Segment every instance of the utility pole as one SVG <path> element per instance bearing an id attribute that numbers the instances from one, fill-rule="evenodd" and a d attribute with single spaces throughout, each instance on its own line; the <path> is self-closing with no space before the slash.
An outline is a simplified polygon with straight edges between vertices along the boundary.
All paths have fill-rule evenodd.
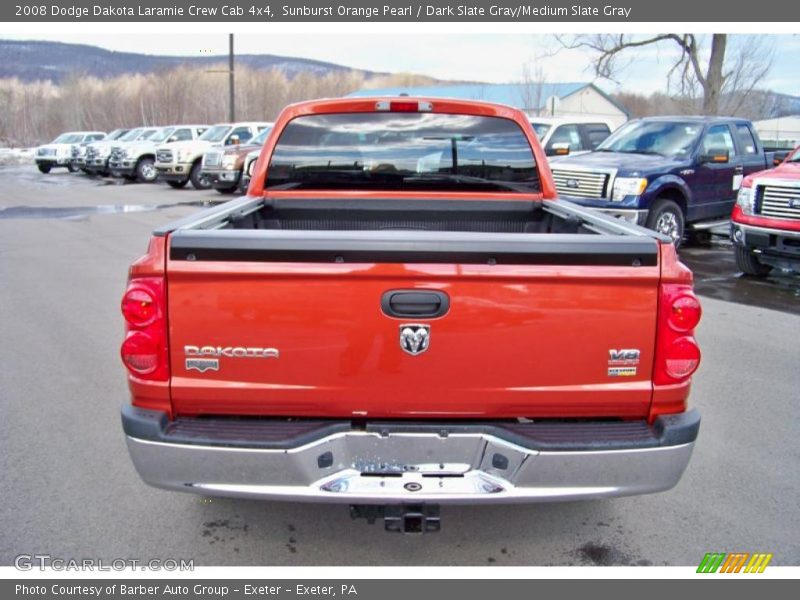
<path id="1" fill-rule="evenodd" d="M 229 37 L 229 120 L 231 123 L 235 122 L 235 102 L 234 69 L 234 34 L 230 32 Z"/>

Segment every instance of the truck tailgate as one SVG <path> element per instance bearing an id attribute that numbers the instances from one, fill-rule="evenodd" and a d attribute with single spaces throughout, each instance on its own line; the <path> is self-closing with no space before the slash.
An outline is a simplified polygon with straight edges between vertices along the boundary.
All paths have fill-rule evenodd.
<path id="1" fill-rule="evenodd" d="M 382 243 L 376 246 L 374 232 L 325 232 L 311 245 L 301 232 L 255 232 L 190 232 L 172 234 L 167 269 L 172 404 L 176 414 L 221 414 L 309 417 L 498 418 L 533 417 L 646 417 L 651 399 L 659 275 L 657 242 L 650 238 L 574 235 L 459 234 L 436 232 L 379 232 Z M 402 301 L 443 298 L 445 313 L 431 318 L 413 316 L 421 308 Z M 389 291 L 422 293 L 395 298 L 400 317 L 386 303 Z"/>

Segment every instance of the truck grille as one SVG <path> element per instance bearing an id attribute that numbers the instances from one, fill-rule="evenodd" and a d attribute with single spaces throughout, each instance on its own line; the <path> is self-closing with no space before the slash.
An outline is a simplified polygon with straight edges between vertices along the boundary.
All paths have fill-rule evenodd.
<path id="1" fill-rule="evenodd" d="M 800 220 L 800 186 L 784 185 L 775 185 L 769 184 L 762 186 L 758 186 L 756 192 L 756 213 L 768 217 L 783 219 L 796 219 Z"/>
<path id="2" fill-rule="evenodd" d="M 71 158 L 75 159 L 80 157 L 80 155 L 81 151 L 79 146 L 75 145 L 74 144 L 71 148 Z"/>
<path id="3" fill-rule="evenodd" d="M 215 167 L 219 166 L 221 162 L 221 158 L 222 154 L 220 152 L 210 151 L 212 152 L 207 152 L 204 156 L 203 162 L 205 167 Z"/>
<path id="4" fill-rule="evenodd" d="M 87 148 L 86 154 L 86 158 L 87 160 L 91 160 L 97 157 L 98 155 L 98 150 L 95 148 L 91 146 Z"/>
<path id="5" fill-rule="evenodd" d="M 110 161 L 121 161 L 123 157 L 123 149 L 120 147 L 112 147 L 110 155 Z"/>
<path id="6" fill-rule="evenodd" d="M 607 198 L 609 174 L 601 172 L 594 172 L 579 170 L 574 170 L 562 167 L 555 167 L 552 170 L 555 186 L 559 195 L 578 198 L 597 199 L 602 199 Z"/>
<path id="7" fill-rule="evenodd" d="M 173 159 L 173 154 L 171 150 L 158 150 L 156 156 L 157 162 L 164 163 L 171 163 Z"/>

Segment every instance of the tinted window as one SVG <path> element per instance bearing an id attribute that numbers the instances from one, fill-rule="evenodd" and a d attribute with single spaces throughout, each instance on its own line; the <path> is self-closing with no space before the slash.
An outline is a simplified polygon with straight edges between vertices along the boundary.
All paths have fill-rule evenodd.
<path id="1" fill-rule="evenodd" d="M 736 124 L 736 130 L 740 148 L 744 154 L 751 155 L 757 154 L 757 146 L 750 128 L 744 124 Z"/>
<path id="2" fill-rule="evenodd" d="M 104 139 L 106 136 L 102 134 L 94 134 L 88 136 L 87 141 L 96 141 Z"/>
<path id="3" fill-rule="evenodd" d="M 539 180 L 531 148 L 523 132 L 515 122 L 506 119 L 480 116 L 424 113 L 348 113 L 299 117 L 288 124 L 278 140 L 268 170 L 267 187 L 273 189 L 345 189 L 539 192 Z"/>
<path id="4" fill-rule="evenodd" d="M 585 128 L 588 139 L 589 149 L 592 150 L 596 149 L 599 145 L 602 142 L 609 136 L 610 130 L 607 125 L 602 123 L 596 124 L 585 124 Z"/>
<path id="5" fill-rule="evenodd" d="M 730 157 L 736 154 L 733 138 L 731 134 L 730 129 L 727 125 L 716 125 L 709 128 L 704 139 L 703 146 L 703 154 L 709 154 L 719 149 L 727 149 Z"/>

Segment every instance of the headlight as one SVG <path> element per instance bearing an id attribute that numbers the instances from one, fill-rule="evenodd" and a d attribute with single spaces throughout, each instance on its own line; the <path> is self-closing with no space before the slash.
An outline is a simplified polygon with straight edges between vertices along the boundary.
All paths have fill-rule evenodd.
<path id="1" fill-rule="evenodd" d="M 228 169 L 233 169 L 237 161 L 237 155 L 225 155 L 222 160 L 222 167 Z"/>
<path id="2" fill-rule="evenodd" d="M 106 157 L 110 155 L 111 149 L 109 146 L 101 146 L 103 147 L 96 148 L 97 156 L 102 158 Z"/>
<path id="3" fill-rule="evenodd" d="M 750 215 L 754 214 L 754 195 L 752 187 L 740 187 L 737 197 L 737 204 L 745 215 Z"/>
<path id="4" fill-rule="evenodd" d="M 627 178 L 621 177 L 614 180 L 612 196 L 612 201 L 622 201 L 627 196 L 640 196 L 646 188 L 648 183 L 646 178 Z"/>
<path id="5" fill-rule="evenodd" d="M 193 157 L 193 152 L 190 150 L 180 150 L 177 154 L 177 162 L 190 162 Z"/>

